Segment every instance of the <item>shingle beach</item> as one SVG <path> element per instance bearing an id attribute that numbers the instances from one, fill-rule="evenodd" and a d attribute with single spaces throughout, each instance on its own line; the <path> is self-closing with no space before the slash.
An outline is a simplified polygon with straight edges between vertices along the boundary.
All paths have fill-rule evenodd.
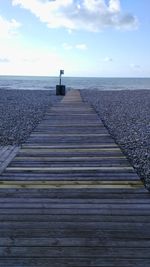
<path id="1" fill-rule="evenodd" d="M 48 107 L 52 106 L 54 104 L 62 98 L 55 95 L 55 90 L 12 90 L 0 89 L 0 145 L 6 145 L 19 144 L 24 142 L 28 137 L 32 131 L 43 117 Z"/>
<path id="2" fill-rule="evenodd" d="M 121 148 L 124 153 L 128 158 L 130 162 L 134 167 L 139 175 L 143 179 L 146 186 L 150 191 L 150 90 L 136 90 L 132 91 L 128 90 L 118 91 L 109 91 L 87 90 L 81 90 L 81 93 L 84 100 L 89 102 L 94 108 L 109 131 Z"/>

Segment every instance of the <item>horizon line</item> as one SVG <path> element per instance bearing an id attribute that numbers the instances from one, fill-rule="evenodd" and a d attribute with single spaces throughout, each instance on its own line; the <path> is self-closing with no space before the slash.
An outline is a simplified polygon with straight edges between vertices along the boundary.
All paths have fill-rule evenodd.
<path id="1" fill-rule="evenodd" d="M 107 78 L 105 79 L 110 78 L 150 78 L 150 76 L 69 76 L 71 75 L 67 76 L 64 75 L 63 78 Z M 1 75 L 0 73 L 0 77 L 36 77 L 51 78 L 58 78 L 59 75 L 48 75 L 50 76 L 46 75 L 25 75 L 27 74 L 22 75 L 8 74 Z"/>

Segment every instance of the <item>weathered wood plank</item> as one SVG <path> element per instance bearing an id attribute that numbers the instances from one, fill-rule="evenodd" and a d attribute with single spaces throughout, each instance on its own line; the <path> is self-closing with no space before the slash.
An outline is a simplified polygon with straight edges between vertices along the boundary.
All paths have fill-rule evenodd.
<path id="1" fill-rule="evenodd" d="M 129 171 L 134 172 L 133 168 L 129 166 L 125 167 L 43 167 L 45 168 L 41 167 L 8 167 L 7 170 L 12 171 L 38 171 L 36 172 L 45 171 L 49 171 L 47 172 L 56 171 L 87 171 L 95 171 L 99 170 L 104 171 Z"/>
<path id="2" fill-rule="evenodd" d="M 131 204 L 131 208 L 132 206 L 132 204 L 150 204 L 150 198 L 144 199 L 139 198 L 139 199 L 135 197 L 131 199 L 126 199 L 122 198 L 114 199 L 112 195 L 110 198 L 104 199 L 93 199 L 89 198 L 84 199 L 80 198 L 68 198 L 66 199 L 62 198 L 56 199 L 58 198 L 50 198 L 46 197 L 36 196 L 33 195 L 32 197 L 28 198 L 24 196 L 22 197 L 23 196 L 18 197 L 15 195 L 14 197 L 10 197 L 8 198 L 7 196 L 3 197 L 0 198 L 0 204 L 2 208 L 3 203 L 19 203 L 17 202 L 24 203 L 32 203 L 37 204 L 35 203 L 43 204 L 41 203 L 55 204 L 79 204 L 86 204 L 84 205 L 90 204 L 94 206 L 96 204 L 119 204 L 117 205 L 124 204 Z"/>
<path id="3" fill-rule="evenodd" d="M 87 215 L 91 216 L 96 215 L 102 216 L 100 215 L 119 216 L 131 216 L 129 215 L 136 216 L 149 216 L 150 214 L 149 205 L 147 208 L 143 209 L 142 205 L 135 209 L 135 205 L 133 208 L 128 209 L 122 209 L 125 208 L 120 206 L 120 209 L 110 209 L 105 206 L 104 209 L 94 209 L 96 208 L 88 209 L 84 209 L 74 208 L 75 209 L 70 208 L 66 209 L 67 208 L 61 209 L 63 208 L 58 209 L 54 208 L 55 209 L 47 208 L 34 208 L 36 207 L 31 208 L 27 207 L 27 208 L 7 208 L 0 208 L 1 214 L 21 214 L 19 215 L 28 214 L 33 214 L 37 215 L 38 214 L 42 216 L 46 214 L 47 215 Z M 147 232 L 147 238 L 149 237 L 150 239 L 150 233 L 147 226 L 145 224 L 145 229 L 143 224 L 141 224 L 141 229 L 144 229 L 146 234 L 146 230 Z M 125 238 L 123 231 L 122 233 L 122 238 Z M 129 230 L 128 226 L 126 230 Z M 35 228 L 36 226 L 36 221 L 35 223 Z M 58 235 L 59 233 L 59 228 L 58 230 Z M 84 225 L 86 225 L 85 222 Z M 120 225 L 122 225 L 121 222 Z M 142 239 L 142 234 L 141 237 Z"/>
<path id="4" fill-rule="evenodd" d="M 76 256 L 75 258 L 71 257 L 67 258 L 43 258 L 45 257 L 38 258 L 28 258 L 28 259 L 23 257 L 21 258 L 13 258 L 7 259 L 2 258 L 0 261 L 1 266 L 4 267 L 21 267 L 44 267 L 67 267 L 96 267 L 131 267 L 149 267 L 150 265 L 150 260 L 148 259 L 138 259 L 134 258 L 130 259 L 124 258 L 125 259 L 117 258 L 112 258 L 110 259 L 109 257 L 103 258 L 97 257 L 87 258 L 89 257 L 84 258 L 80 258 Z"/>
<path id="5" fill-rule="evenodd" d="M 80 180 L 89 181 L 105 181 L 105 180 L 109 181 L 114 181 L 118 180 L 123 181 L 127 181 L 138 180 L 139 182 L 139 179 L 136 173 L 132 173 L 128 172 L 119 173 L 109 172 L 110 173 L 104 172 L 94 172 L 96 173 L 85 172 L 81 174 L 80 172 L 70 172 L 64 174 L 63 172 L 59 173 L 60 172 L 50 173 L 36 173 L 33 175 L 34 174 L 28 172 L 24 173 L 20 172 L 14 173 L 7 171 L 5 171 L 1 177 L 0 175 L 0 180 L 14 180 L 14 181 L 18 179 L 19 180 L 23 179 L 28 180 L 35 180 L 39 181 L 40 180 L 53 180 L 58 181 L 56 180 L 69 181 L 76 180 L 76 181 Z"/>
<path id="6" fill-rule="evenodd" d="M 50 138 L 55 137 L 79 137 L 77 136 L 84 137 L 106 137 L 104 136 L 108 137 L 109 135 L 109 134 L 93 133 L 81 133 L 83 134 L 79 133 L 81 134 L 76 133 L 72 134 L 74 133 L 70 134 L 66 133 L 61 134 L 45 133 L 34 133 L 29 136 L 31 137 L 41 137 L 43 138 L 48 137 L 52 137 Z"/>
<path id="7" fill-rule="evenodd" d="M 5 193 L 12 194 L 17 195 L 17 194 L 21 196 L 24 194 L 28 194 L 29 196 L 36 195 L 41 196 L 39 197 L 45 196 L 53 198 L 79 198 L 83 198 L 85 199 L 90 197 L 91 198 L 100 198 L 98 199 L 104 198 L 108 198 L 111 194 L 112 198 L 125 198 L 130 196 L 140 198 L 145 198 L 143 197 L 150 198 L 149 193 L 144 187 L 142 188 L 138 188 L 131 191 L 131 190 L 126 188 L 118 189 L 116 187 L 115 191 L 113 188 L 105 189 L 98 188 L 100 189 L 93 188 L 84 190 L 84 189 L 57 189 L 41 189 L 43 190 L 37 189 L 17 189 L 7 188 L 7 190 L 1 189 L 0 190 L 1 197 L 3 195 L 8 195 Z"/>
<path id="8" fill-rule="evenodd" d="M 127 248 L 125 247 L 132 248 L 150 248 L 150 240 L 144 240 L 133 238 L 133 240 L 127 239 L 129 240 L 115 239 L 104 239 L 103 237 L 95 238 L 67 238 L 45 238 L 16 238 L 9 238 L 5 237 L 7 238 L 0 238 L 0 246 L 4 246 L 25 247 L 38 246 L 45 247 L 43 246 L 58 247 L 72 247 L 76 246 L 83 247 L 110 247 L 110 243 L 111 243 L 111 247 L 120 247 Z"/>
<path id="9" fill-rule="evenodd" d="M 15 145 L 13 146 L 5 146 L 1 148 L 0 153 L 0 174 L 1 174 L 12 160 L 16 155 L 18 152 L 20 148 L 20 147 Z"/>
<path id="10" fill-rule="evenodd" d="M 127 161 L 123 160 L 116 160 L 110 159 L 110 161 L 108 157 L 108 160 L 91 161 L 77 160 L 73 160 L 69 161 L 65 160 L 53 161 L 47 160 L 49 161 L 39 161 L 35 160 L 25 161 L 24 160 L 14 161 L 8 166 L 13 167 L 39 167 L 39 166 L 44 168 L 47 167 L 84 167 L 88 167 L 89 165 L 92 167 L 100 167 L 98 166 L 105 167 L 129 167 L 130 165 Z"/>
<path id="11" fill-rule="evenodd" d="M 0 181 L 0 188 L 10 188 L 8 187 L 15 188 L 128 188 L 130 189 L 143 188 L 143 186 L 142 182 L 137 180 L 137 181 L 92 181 L 47 181 Z"/>
<path id="12" fill-rule="evenodd" d="M 77 222 L 82 222 L 86 223 L 87 221 L 95 223 L 96 222 L 115 222 L 123 222 L 142 223 L 149 223 L 150 221 L 150 215 L 144 216 L 146 215 L 130 215 L 132 214 L 126 215 L 106 215 L 108 214 L 102 215 L 92 214 L 92 217 L 91 214 L 39 214 L 41 213 L 34 214 L 30 214 L 24 213 L 26 214 L 19 214 L 16 210 L 16 214 L 4 214 L 0 215 L 0 221 L 5 222 L 12 222 L 14 221 L 19 223 L 28 222 L 72 222 L 70 221 Z M 124 241 L 125 245 L 127 246 L 126 242 Z M 147 243 L 150 243 L 150 239 L 149 242 Z M 109 246 L 109 241 L 108 244 Z M 140 243 L 139 246 L 140 248 Z"/>
<path id="13" fill-rule="evenodd" d="M 117 226 L 115 229 L 105 229 L 99 229 L 93 228 L 91 229 L 87 227 L 83 228 L 80 228 L 80 226 L 73 228 L 75 227 L 67 226 L 70 228 L 59 228 L 59 226 L 51 229 L 50 227 L 44 228 L 36 228 L 36 223 L 34 223 L 35 227 L 30 228 L 26 227 L 21 229 L 21 227 L 17 229 L 18 228 L 14 228 L 0 229 L 0 234 L 2 238 L 7 238 L 11 236 L 13 238 L 19 237 L 24 238 L 30 238 L 31 236 L 34 238 L 42 238 L 47 237 L 56 238 L 54 237 L 63 238 L 65 237 L 70 238 L 76 238 L 74 237 L 80 238 L 78 237 L 85 238 L 85 237 L 92 238 L 103 237 L 104 239 L 106 238 L 110 238 L 115 239 L 113 238 L 124 239 L 129 239 L 131 240 L 136 238 L 137 239 L 150 239 L 150 235 L 149 231 L 148 233 L 140 227 L 135 227 L 135 230 L 134 227 L 134 223 L 131 229 L 127 227 L 124 230 L 123 227 L 117 230 Z M 42 257 L 41 253 L 38 258 Z M 143 227 L 146 226 L 147 225 L 143 225 Z M 88 254 L 87 257 L 88 259 Z"/>
<path id="14" fill-rule="evenodd" d="M 105 248 L 106 247 L 73 247 L 75 248 L 69 247 L 40 247 L 34 246 L 36 247 L 9 247 L 9 251 L 7 247 L 5 247 L 1 248 L 0 253 L 0 257 L 2 256 L 7 258 L 12 257 L 19 257 L 17 258 L 23 257 L 28 258 L 32 257 L 34 258 L 39 257 L 39 254 L 43 255 L 41 256 L 46 258 L 53 257 L 64 258 L 69 257 L 67 258 L 79 257 L 83 258 L 88 256 L 90 258 L 95 258 L 99 257 L 100 254 L 102 258 L 106 257 L 113 257 L 124 258 L 128 257 L 128 259 L 136 258 L 137 259 L 143 258 L 144 259 L 149 259 L 150 249 L 150 248 L 122 248 L 118 247 L 118 248 L 113 247 L 113 249 L 109 247 Z"/>
<path id="15" fill-rule="evenodd" d="M 33 156 L 22 156 L 22 157 L 18 155 L 18 157 L 17 155 L 13 161 L 14 162 L 19 161 L 34 161 L 34 160 L 39 162 L 40 161 L 44 161 L 42 162 L 49 161 L 67 161 L 81 161 L 81 160 L 85 161 L 90 160 L 90 161 L 103 160 L 111 159 L 112 160 L 119 160 L 128 162 L 125 156 L 114 156 L 108 155 L 107 157 L 101 156 L 91 156 L 74 157 L 70 157 L 66 155 L 65 157 L 51 157 L 45 156 L 47 157 L 41 157 L 37 155 L 37 157 Z"/>

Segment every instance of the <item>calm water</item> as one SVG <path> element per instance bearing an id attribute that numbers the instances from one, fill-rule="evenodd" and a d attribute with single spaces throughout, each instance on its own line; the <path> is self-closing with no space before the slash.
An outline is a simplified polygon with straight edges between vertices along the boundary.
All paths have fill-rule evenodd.
<path id="1" fill-rule="evenodd" d="M 150 78 L 93 78 L 95 77 L 91 78 L 70 77 L 63 77 L 62 80 L 62 84 L 65 84 L 67 88 L 78 89 L 89 89 L 110 90 L 125 90 L 146 89 L 150 89 Z M 28 89 L 32 90 L 36 89 L 45 90 L 55 89 L 56 84 L 60 83 L 58 77 L 39 77 L 17 76 L 0 76 L 0 88 L 7 89 Z"/>

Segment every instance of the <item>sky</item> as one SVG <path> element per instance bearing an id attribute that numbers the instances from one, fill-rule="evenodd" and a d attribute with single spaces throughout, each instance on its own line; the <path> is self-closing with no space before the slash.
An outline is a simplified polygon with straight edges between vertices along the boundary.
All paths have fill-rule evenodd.
<path id="1" fill-rule="evenodd" d="M 150 15 L 150 0 L 0 0 L 0 75 L 20 75 L 43 76 L 57 76 L 60 69 L 65 69 L 65 76 L 96 77 L 150 77 Z"/>

